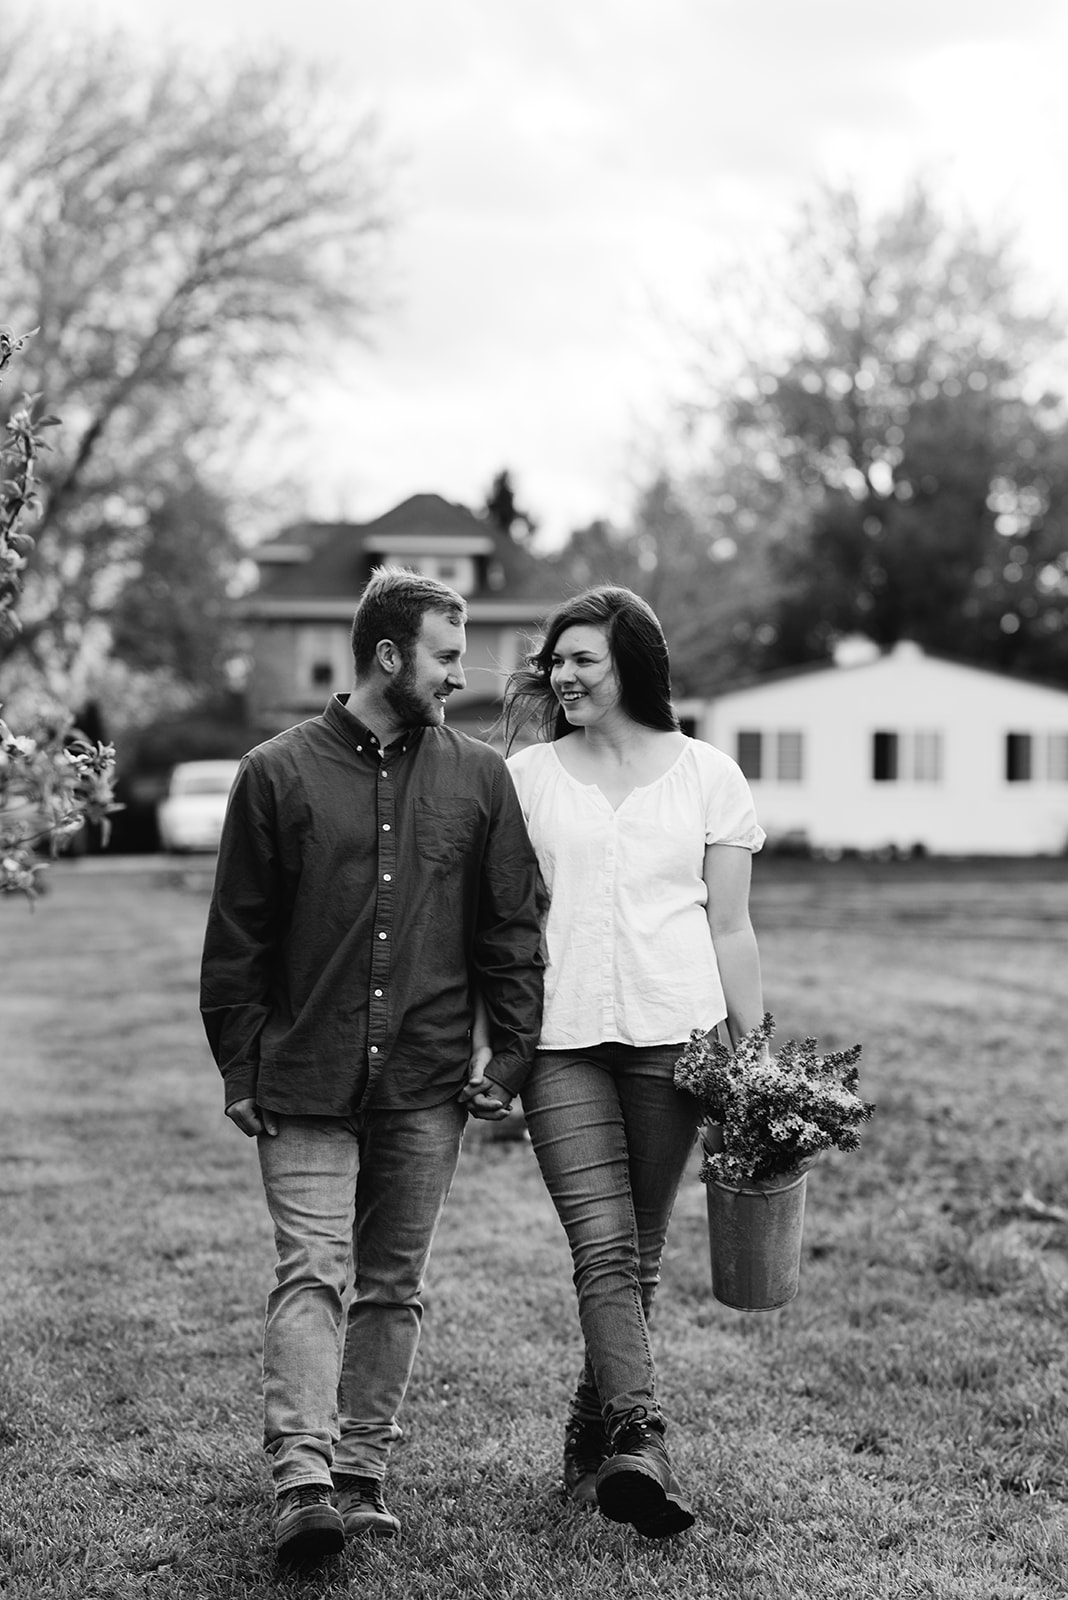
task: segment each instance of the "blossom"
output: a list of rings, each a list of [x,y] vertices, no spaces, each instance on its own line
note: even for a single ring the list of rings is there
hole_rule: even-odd
[[[705,1182],[721,1181],[735,1186],[764,1183],[805,1169],[823,1149],[854,1150],[860,1143],[858,1127],[875,1109],[858,1095],[860,1045],[819,1056],[814,1038],[786,1041],[775,1057],[768,1054],[768,1043],[774,1032],[774,1019],[766,1013],[761,1024],[745,1035],[732,1053],[714,1036],[695,1030],[675,1068],[675,1084],[696,1097],[710,1121],[721,1129],[721,1149],[707,1150],[701,1174]]]
[[[5,852],[0,858],[0,893],[20,892],[33,899],[36,892],[36,876],[43,864],[33,862],[27,850],[18,848]]]
[[[0,718],[0,895],[16,891],[34,897],[41,864],[33,862],[32,851],[47,846],[53,854],[88,821],[98,824],[106,841],[110,815],[120,808],[113,797],[115,753],[111,744],[90,744],[73,726],[68,714],[43,723],[32,733],[17,734]]]

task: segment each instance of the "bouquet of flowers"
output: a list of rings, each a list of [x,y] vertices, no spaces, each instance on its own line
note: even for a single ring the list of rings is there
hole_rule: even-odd
[[[738,1188],[762,1184],[804,1170],[823,1149],[853,1150],[860,1144],[859,1125],[871,1116],[875,1108],[858,1095],[860,1044],[843,1051],[818,1056],[815,1038],[787,1041],[775,1057],[769,1054],[768,1043],[775,1030],[772,1016],[766,1013],[761,1024],[745,1035],[732,1053],[716,1038],[695,1030],[675,1068],[675,1084],[698,1098],[710,1121],[722,1129],[722,1149],[706,1152],[700,1177],[707,1183],[718,1181]]]

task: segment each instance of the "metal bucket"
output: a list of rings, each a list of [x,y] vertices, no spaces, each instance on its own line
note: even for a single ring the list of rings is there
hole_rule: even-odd
[[[736,1188],[714,1181],[706,1186],[713,1296],[725,1305],[743,1311],[774,1310],[792,1301],[798,1292],[807,1177],[807,1171],[788,1178],[777,1186]]]

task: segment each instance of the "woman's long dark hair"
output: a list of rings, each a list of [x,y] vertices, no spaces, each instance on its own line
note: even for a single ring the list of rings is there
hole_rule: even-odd
[[[625,587],[604,585],[589,589],[561,603],[548,617],[540,647],[508,678],[501,721],[509,750],[521,730],[532,721],[542,741],[558,740],[572,730],[550,684],[551,662],[560,635],[571,626],[586,625],[604,628],[619,684],[621,709],[635,723],[659,730],[674,731],[680,726],[671,701],[669,653],[663,631],[653,610],[641,597]]]

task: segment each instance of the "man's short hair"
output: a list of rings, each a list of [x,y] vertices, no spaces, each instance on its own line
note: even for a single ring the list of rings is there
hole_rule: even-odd
[[[461,595],[438,580],[407,569],[377,567],[360,598],[353,620],[351,640],[355,668],[358,675],[368,672],[374,663],[378,642],[391,639],[406,662],[411,661],[426,612],[442,613],[461,625],[467,621],[466,603]]]

